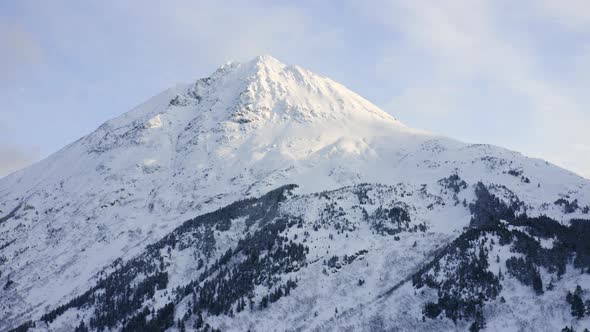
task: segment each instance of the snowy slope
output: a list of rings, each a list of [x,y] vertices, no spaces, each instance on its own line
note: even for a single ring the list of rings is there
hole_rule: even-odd
[[[9,285],[0,289],[0,329],[33,318],[81,293],[96,282],[98,273],[118,258],[129,259],[188,219],[216,209],[239,199],[258,196],[285,184],[296,184],[301,195],[363,183],[377,183],[388,186],[404,185],[411,188],[436,187],[441,179],[457,174],[471,186],[479,181],[493,185],[498,196],[516,196],[525,203],[526,212],[532,216],[545,214],[564,222],[574,217],[584,217],[584,207],[590,203],[589,181],[541,160],[528,158],[518,153],[487,145],[471,145],[409,128],[342,85],[296,66],[288,66],[266,55],[246,63],[228,63],[207,78],[169,89],[127,113],[104,124],[95,131],[35,165],[0,179],[0,283]],[[437,234],[445,234],[467,225],[469,217],[455,218],[452,212],[445,210],[436,215],[420,215]],[[573,202],[576,198],[579,206],[566,214],[562,206],[553,203],[560,198]],[[446,197],[448,206],[455,204],[454,197]],[[470,202],[474,197],[461,197]]]
[[[561,231],[554,232],[540,226],[560,222],[524,217],[478,228],[468,219],[495,205],[516,212],[518,204],[508,209],[509,200],[486,201],[483,184],[469,185],[459,178],[450,177],[458,181],[443,181],[434,187],[391,186],[364,184],[311,194],[294,195],[293,185],[277,189],[257,199],[239,201],[214,212],[189,220],[136,257],[102,273],[100,282],[74,300],[45,314],[35,325],[37,330],[72,330],[83,323],[93,329],[121,329],[129,331],[172,330],[210,331],[204,324],[221,331],[364,330],[400,330],[405,331],[466,330],[473,322],[470,306],[482,313],[490,330],[525,330],[554,331],[566,326],[584,327],[590,323],[590,317],[578,319],[572,317],[565,293],[582,284],[582,296],[590,291],[590,274],[580,272],[580,263],[589,268],[590,264],[560,258],[559,243],[585,243],[585,239],[568,238],[568,229],[585,237],[590,236],[590,220],[584,220],[581,228],[561,226]],[[508,267],[508,261],[536,254],[534,243],[539,242],[546,248],[542,256],[555,258],[538,262],[541,292],[519,280],[527,275]],[[447,311],[427,320],[423,310],[427,303],[436,303],[442,294],[449,294],[456,300],[467,301],[455,312],[443,303]],[[590,257],[590,250],[574,249],[577,259]],[[459,203],[462,199],[472,199],[474,189],[477,197],[469,207]],[[446,223],[446,229],[437,231],[437,223]],[[521,226],[529,220],[532,226]]]

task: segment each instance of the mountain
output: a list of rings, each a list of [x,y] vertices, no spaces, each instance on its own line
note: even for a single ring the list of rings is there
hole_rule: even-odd
[[[144,331],[177,330],[308,330],[560,330],[567,325],[579,329],[589,325],[590,295],[590,249],[585,241],[590,235],[590,181],[554,165],[494,146],[465,143],[407,127],[387,113],[336,82],[296,66],[288,66],[269,56],[262,56],[246,63],[228,63],[206,78],[169,89],[36,164],[0,180],[0,329],[71,331],[75,329]]]

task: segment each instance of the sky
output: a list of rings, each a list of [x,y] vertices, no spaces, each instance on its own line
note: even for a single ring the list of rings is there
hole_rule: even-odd
[[[295,64],[336,80],[374,103],[408,125],[473,143],[487,143],[501,146],[547,160],[590,179],[590,0],[431,0],[250,1],[52,0],[0,0],[0,177],[43,158],[96,129],[102,123],[129,110],[146,99],[179,82],[189,82],[208,75],[228,60],[246,61],[258,55],[269,54],[287,64]]]

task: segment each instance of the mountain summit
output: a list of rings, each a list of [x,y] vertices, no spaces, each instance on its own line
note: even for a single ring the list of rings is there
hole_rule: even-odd
[[[330,120],[345,128],[349,122],[387,122],[404,127],[391,116],[366,100],[336,82],[296,66],[288,66],[269,56],[260,56],[249,62],[245,63],[230,62],[222,66],[209,77],[198,80],[192,84],[177,86],[152,99],[149,103],[155,107],[141,106],[119,118],[109,122],[116,126],[130,122],[143,121],[149,128],[160,127],[162,116],[168,117],[170,121],[207,121],[212,127],[207,129],[231,132],[237,130],[245,131],[259,128],[266,125],[282,125],[292,122],[304,124],[315,123],[329,124]],[[185,107],[197,108],[198,112],[185,113],[178,109]]]
[[[583,278],[560,270],[569,281],[559,282],[553,270],[571,265],[544,265],[536,260],[508,263],[511,243],[506,238],[490,240],[473,229],[507,233],[518,227],[539,248],[581,248],[568,237],[572,219],[589,218],[590,186],[588,180],[543,161],[490,145],[468,144],[408,127],[342,85],[300,67],[286,65],[269,56],[260,56],[247,63],[227,62],[207,78],[168,89],[34,165],[0,179],[0,331],[17,326],[31,319],[39,329],[72,330],[82,322],[93,329],[162,330],[181,328],[166,321],[170,317],[196,327],[198,321],[223,330],[310,329],[353,328],[375,324],[375,329],[436,330],[436,324],[422,318],[440,316],[440,331],[487,316],[489,325],[498,328],[506,318],[499,307],[489,313],[487,303],[499,306],[502,287],[519,290],[507,308],[518,309],[513,303],[535,303],[515,276],[496,281],[497,268],[531,272],[528,281],[570,289]],[[495,287],[474,303],[455,297],[463,290],[441,288],[446,279],[460,278],[449,255],[458,242],[465,257],[472,258],[468,235],[487,243],[475,264]],[[534,218],[548,218],[560,232],[544,238],[528,222]],[[530,323],[526,315],[514,314],[511,321],[533,328],[539,326],[559,327],[565,319],[546,326],[545,312],[538,311],[539,325]],[[394,321],[380,314],[380,305],[399,304],[399,313],[386,311],[392,318],[408,312],[404,319]],[[466,305],[457,311],[447,310],[445,299],[437,299],[436,291]],[[566,250],[558,257],[586,257]],[[501,230],[488,225],[489,220],[503,222]],[[415,297],[415,287],[431,287]],[[546,292],[545,298],[557,301],[557,294]],[[453,270],[441,276],[440,267]],[[238,282],[234,270],[245,277]],[[492,245],[504,240],[503,248]]]
[[[223,120],[227,120],[239,123],[253,123],[260,125],[266,122],[283,122],[290,119],[299,123],[336,120],[341,121],[351,117],[357,119],[375,119],[396,121],[389,115],[343,86],[333,81],[296,66],[288,66],[269,56],[260,56],[249,62],[242,64],[233,62],[222,66],[210,78],[198,81],[179,96],[179,102],[189,103],[191,99],[203,100],[212,95],[217,96],[211,109],[218,116],[224,116]],[[223,91],[220,96],[218,91]]]

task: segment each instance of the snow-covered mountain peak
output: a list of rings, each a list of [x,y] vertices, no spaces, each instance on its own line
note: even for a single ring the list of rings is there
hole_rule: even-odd
[[[180,99],[196,98],[199,102],[205,100],[211,95],[215,96],[213,109],[223,120],[250,125],[245,127],[258,127],[267,121],[271,121],[324,122],[332,120],[354,119],[364,121],[375,120],[393,123],[401,127],[400,123],[388,114],[340,84],[328,78],[318,75],[300,67],[286,65],[266,54],[244,63],[230,62],[221,67],[209,77],[196,81]]]
[[[278,72],[284,69],[284,68],[288,66],[270,55],[264,54],[266,55],[261,55],[257,56],[253,59],[244,64],[247,66],[255,67],[257,71],[267,71],[265,72],[273,71]]]
[[[27,317],[38,317],[45,309],[64,302],[96,281],[97,274],[117,258],[126,259],[138,253],[148,244],[156,241],[187,219],[209,212],[234,201],[261,195],[282,185],[298,184],[297,195],[312,195],[298,210],[323,200],[323,192],[347,186],[361,202],[373,201],[364,192],[362,183],[374,183],[389,188],[375,197],[395,205],[401,201],[421,212],[414,215],[422,225],[446,236],[469,220],[468,205],[474,198],[472,190],[465,190],[483,180],[492,192],[513,203],[526,202],[521,208],[532,216],[549,215],[563,222],[566,217],[581,216],[590,210],[589,182],[543,161],[527,158],[517,153],[486,145],[471,145],[409,128],[341,84],[297,66],[286,65],[269,56],[260,56],[246,63],[228,62],[208,77],[170,88],[122,115],[105,123],[96,130],[35,165],[0,179],[0,272],[0,300],[0,330]],[[331,204],[318,210],[329,219],[344,216]],[[359,209],[352,203],[341,209]],[[342,219],[343,226],[356,221]]]
[[[260,55],[250,60],[245,62],[241,62],[232,60],[227,62],[219,67],[210,77],[215,78],[222,76],[227,73],[239,69],[242,73],[242,75],[250,76],[252,75],[261,74],[266,71],[280,71],[288,65],[281,62],[277,59],[269,55]]]
[[[372,132],[379,128],[404,132],[418,132],[407,127],[379,108],[337,82],[297,66],[286,65],[267,54],[244,63],[230,62],[223,65],[208,77],[199,79],[190,84],[180,84],[167,90],[119,117],[108,121],[86,139],[91,151],[100,152],[129,143],[136,144],[149,141],[160,141],[163,132],[192,140],[196,135],[216,133],[225,141],[233,141],[246,135],[258,135],[260,129],[279,128],[290,126],[323,127],[346,131],[354,128],[356,132]]]

